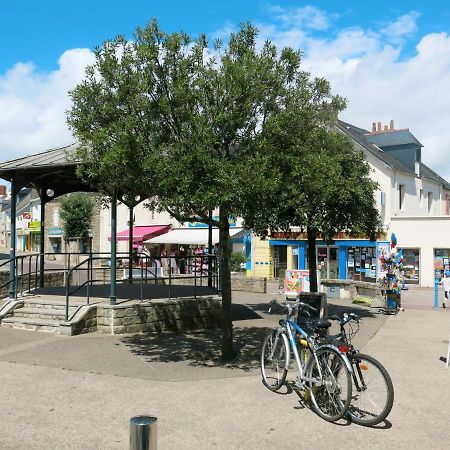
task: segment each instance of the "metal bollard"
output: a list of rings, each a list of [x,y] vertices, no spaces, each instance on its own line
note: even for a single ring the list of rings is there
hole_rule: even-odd
[[[135,416],[130,419],[130,450],[157,450],[157,418],[152,416],[142,415]]]

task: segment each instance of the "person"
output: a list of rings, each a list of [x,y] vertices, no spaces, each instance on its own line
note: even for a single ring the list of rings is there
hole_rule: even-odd
[[[168,263],[167,252],[164,246],[161,249],[160,253],[161,263],[162,272],[163,276],[167,273],[168,265],[169,265]]]
[[[446,272],[442,281],[444,292],[445,297],[444,297],[442,306],[445,308],[447,307],[447,301],[449,297],[448,297],[450,290],[450,274],[447,272]]]

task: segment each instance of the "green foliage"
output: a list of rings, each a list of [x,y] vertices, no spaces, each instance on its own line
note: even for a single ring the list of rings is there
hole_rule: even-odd
[[[374,186],[364,180],[369,168],[343,137],[330,131],[339,112],[346,105],[342,98],[331,95],[329,84],[322,78],[313,79],[300,68],[301,53],[288,48],[279,51],[270,41],[259,46],[257,30],[251,24],[243,24],[238,32],[230,34],[227,44],[216,41],[212,48],[203,34],[195,40],[183,33],[166,34],[154,20],[144,28],[137,29],[135,39],[131,42],[120,36],[103,44],[95,53],[96,61],[87,71],[85,80],[71,92],[73,105],[68,114],[68,123],[81,144],[77,156],[81,162],[79,173],[86,180],[96,185],[103,193],[152,198],[158,208],[167,210],[181,222],[193,220],[209,223],[209,211],[219,207],[219,220],[211,220],[220,230],[220,260],[222,287],[223,339],[223,356],[232,357],[231,286],[228,218],[232,215],[244,217],[246,224],[261,235],[267,235],[270,229],[286,229],[293,225],[298,225],[331,238],[333,230],[364,228],[375,216],[368,206]]]
[[[61,198],[60,203],[60,216],[62,220],[64,240],[68,240],[74,238],[88,239],[92,220],[94,208],[94,203],[90,196],[79,193],[75,193]]]
[[[243,264],[247,262],[247,258],[244,253],[235,252],[230,254],[230,270],[233,271],[241,271],[243,270],[241,266],[241,264]]]

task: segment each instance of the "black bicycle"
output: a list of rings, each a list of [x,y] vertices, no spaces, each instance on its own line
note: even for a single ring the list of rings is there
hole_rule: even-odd
[[[340,333],[333,336],[328,336],[323,338],[335,343],[341,352],[347,354],[352,366],[353,370],[352,376],[354,388],[352,390],[352,400],[347,414],[353,422],[365,426],[373,426],[378,424],[384,420],[389,414],[392,408],[394,400],[394,387],[390,376],[382,364],[372,356],[358,352],[351,343],[352,339],[359,330],[359,318],[355,313],[345,314],[342,317],[334,316],[328,318],[337,321],[340,326]]]

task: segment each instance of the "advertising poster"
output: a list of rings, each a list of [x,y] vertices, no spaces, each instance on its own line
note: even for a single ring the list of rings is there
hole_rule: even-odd
[[[295,270],[285,270],[284,287],[284,292],[287,298],[296,298],[298,293],[303,292],[310,292],[309,270]]]
[[[378,280],[384,277],[386,273],[381,271],[380,257],[383,255],[388,255],[390,252],[390,243],[388,242],[377,242],[377,257],[376,276],[377,280]]]

